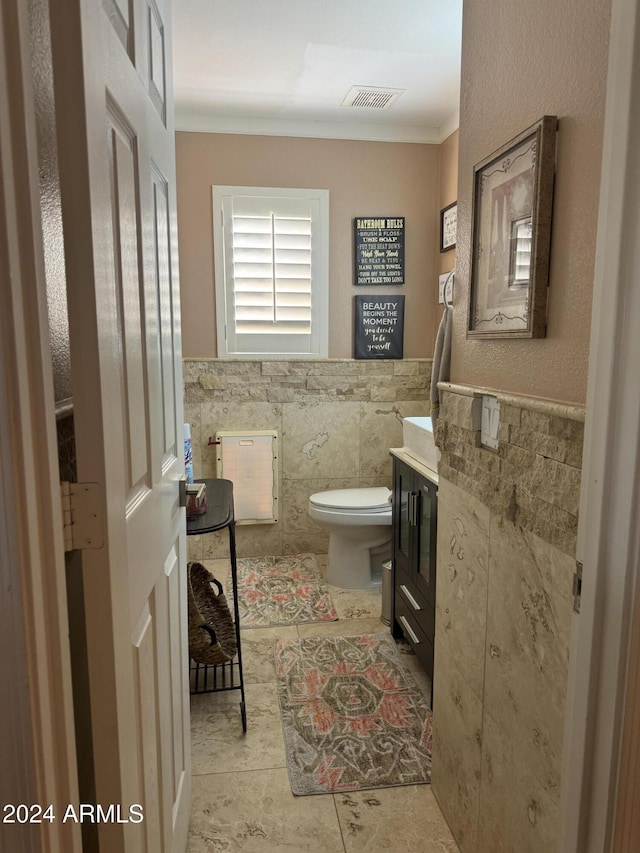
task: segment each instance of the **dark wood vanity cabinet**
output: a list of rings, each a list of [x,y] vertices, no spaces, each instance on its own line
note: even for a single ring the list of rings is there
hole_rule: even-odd
[[[394,589],[392,615],[392,635],[397,638],[403,636],[412,646],[428,675],[433,678],[435,622],[437,513],[437,475],[433,473],[433,480],[426,474],[428,470],[417,464],[415,468],[393,455],[393,488],[392,511]]]

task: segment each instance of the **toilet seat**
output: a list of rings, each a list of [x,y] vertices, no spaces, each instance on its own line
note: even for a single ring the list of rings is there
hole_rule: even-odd
[[[314,494],[309,499],[312,506],[322,509],[337,511],[343,510],[353,514],[361,513],[365,514],[385,513],[390,511],[390,501],[391,491],[385,487],[373,487],[371,488],[358,488],[327,491]]]

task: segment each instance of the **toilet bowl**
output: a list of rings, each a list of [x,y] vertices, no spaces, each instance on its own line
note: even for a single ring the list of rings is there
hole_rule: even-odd
[[[328,530],[330,534],[327,569],[327,582],[334,586],[350,589],[360,589],[379,586],[381,582],[381,563],[390,556],[392,511],[390,501],[391,491],[384,487],[335,490],[312,494],[309,500],[309,516],[319,525]]]

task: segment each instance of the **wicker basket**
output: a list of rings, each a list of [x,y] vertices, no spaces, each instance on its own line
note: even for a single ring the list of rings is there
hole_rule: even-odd
[[[215,665],[226,663],[236,655],[237,643],[234,623],[220,582],[199,562],[189,562],[188,568],[189,622],[189,653],[195,663]],[[217,594],[212,586],[217,586]]]

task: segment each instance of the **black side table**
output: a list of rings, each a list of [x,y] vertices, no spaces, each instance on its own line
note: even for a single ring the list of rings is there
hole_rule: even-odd
[[[237,571],[233,491],[233,485],[231,481],[223,479],[196,479],[195,483],[206,483],[207,513],[187,519],[186,528],[187,535],[202,535],[226,528],[229,532],[229,545],[235,630],[237,645],[236,659],[223,664],[213,665],[190,662],[190,671],[193,675],[193,683],[192,694],[198,694],[229,690],[240,690],[241,694],[240,704],[243,732],[246,732],[247,726],[241,647],[239,610],[237,586]]]

